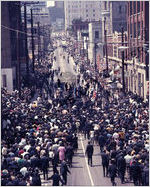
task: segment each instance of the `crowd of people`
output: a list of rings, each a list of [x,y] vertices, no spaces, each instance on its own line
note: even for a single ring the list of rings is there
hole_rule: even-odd
[[[63,83],[59,80],[54,82],[55,71],[51,71],[43,75],[40,68],[37,80],[42,76],[48,87],[51,83],[53,90],[49,90],[49,99],[42,96],[42,83],[35,88],[36,98],[31,96],[31,90],[27,88],[22,89],[21,100],[17,91],[10,93],[5,89],[2,89],[2,140],[1,144],[2,149],[1,174],[1,182],[2,186],[24,186],[28,185],[37,186],[41,186],[41,171],[43,176],[44,180],[52,180],[54,186],[67,185],[67,177],[71,172],[72,163],[73,157],[78,148],[78,134],[83,134],[85,138],[89,141],[86,151],[89,163],[92,167],[92,156],[94,152],[94,145],[100,146],[100,155],[102,160],[103,172],[104,177],[109,176],[113,185],[116,185],[115,179],[118,175],[122,183],[126,183],[126,173],[135,186],[139,185],[149,186],[149,130],[148,125],[149,121],[148,114],[148,106],[144,103],[137,101],[133,94],[129,93],[125,94],[119,94],[117,98],[112,99],[109,90],[104,89],[98,80],[92,80],[89,74],[81,73],[81,77],[79,77],[78,84],[73,84]],[[53,167],[53,175],[49,177],[49,168]],[[46,81],[49,76],[51,81]],[[77,64],[85,68],[82,64]],[[36,100],[35,103],[31,101]]]

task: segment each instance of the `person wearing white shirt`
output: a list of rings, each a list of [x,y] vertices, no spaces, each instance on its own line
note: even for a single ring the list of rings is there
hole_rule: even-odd
[[[133,156],[131,156],[128,152],[126,156],[124,156],[125,161],[126,161],[127,170],[129,173],[129,169],[131,160],[133,160]]]

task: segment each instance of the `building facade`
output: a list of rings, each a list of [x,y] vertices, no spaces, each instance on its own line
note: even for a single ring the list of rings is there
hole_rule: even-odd
[[[64,7],[64,2],[62,1],[63,2],[59,1],[55,1],[55,6],[53,7],[49,7],[50,21],[50,23],[52,27],[53,31],[59,31],[64,30],[65,26],[65,22]]]
[[[16,31],[22,31],[21,12],[21,6],[20,2],[13,1],[15,2],[8,1],[4,2],[4,0],[1,4],[1,15],[3,19],[1,21],[2,26],[1,33],[1,75],[2,77],[1,82],[2,87],[6,87],[10,92],[17,88],[18,86],[18,77],[21,76],[21,66],[25,61],[24,36],[19,32]]]
[[[149,2],[147,1],[132,1],[128,2],[128,40],[128,67],[129,79],[128,77],[129,90],[143,98],[145,101],[148,97],[149,70],[149,20]]]
[[[103,29],[104,27],[104,17],[105,19],[105,29],[107,30],[107,34],[110,34],[116,32],[114,31],[121,32],[121,28],[123,25],[125,32],[127,29],[127,2],[123,1],[102,1],[101,6],[102,12],[101,10],[103,22]]]
[[[91,64],[95,65],[95,64],[99,66],[99,63],[101,62],[97,61],[104,57],[102,56],[103,52],[102,37],[102,21],[99,21],[95,22],[97,21],[89,23],[89,32],[88,49],[88,57],[90,61]]]
[[[101,1],[64,1],[65,20],[65,30],[67,30],[67,28],[70,28],[72,24],[72,21],[76,19],[81,19],[83,21],[90,21],[88,22],[95,21],[99,21],[101,17]]]
[[[26,3],[27,9],[27,32],[30,36],[31,34],[31,8],[32,10],[33,27],[34,33],[34,50],[35,58],[41,57],[43,53],[46,49],[50,40],[50,19],[49,10],[47,6],[45,1],[36,1],[34,2],[30,2]],[[31,37],[28,37],[28,49],[30,61],[31,63],[32,55],[32,41]],[[22,13],[24,13],[24,10],[22,10]]]
[[[130,1],[127,5],[127,31],[126,31],[124,26],[124,32],[123,36],[124,40],[123,46],[127,47],[124,52],[124,62],[125,88],[127,92],[131,91],[133,93],[137,95],[142,98],[145,102],[148,99],[149,95],[148,89],[149,81],[149,45],[149,2],[147,1]],[[119,49],[120,46],[122,46],[122,33],[120,32],[113,32],[115,33],[108,34],[107,37],[107,44],[108,58],[110,69],[114,69],[114,71],[116,66],[117,67],[117,71],[115,71],[115,76],[120,83],[122,82],[122,57],[121,52]],[[114,24],[112,24],[112,27],[114,27]],[[112,66],[113,68],[110,67]]]

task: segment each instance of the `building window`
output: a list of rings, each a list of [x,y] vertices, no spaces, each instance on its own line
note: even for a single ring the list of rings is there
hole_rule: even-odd
[[[141,9],[143,12],[143,3],[145,2],[141,1]]]
[[[130,24],[130,40],[132,37],[132,24]]]
[[[95,9],[93,9],[93,12],[95,12]]]
[[[117,48],[118,47],[114,46],[114,57],[117,57]]]
[[[2,75],[3,81],[3,87],[7,87],[7,79],[6,75]]]
[[[122,6],[119,6],[119,12],[121,15],[122,11]]]
[[[138,46],[138,55],[137,56],[140,63],[140,48]]]
[[[134,23],[134,38],[136,38],[136,23]]]
[[[127,6],[125,4],[124,9],[125,13],[127,13]]]
[[[85,16],[88,17],[88,14]]]
[[[93,17],[95,17],[95,14],[93,14]]]
[[[95,39],[99,39],[99,31],[95,31]]]
[[[88,12],[88,9],[86,9],[86,12]]]
[[[130,15],[132,15],[132,1],[130,1]]]
[[[137,13],[141,12],[140,11],[140,1],[137,1]]]
[[[133,1],[134,7],[134,14],[136,14],[136,1]]]
[[[141,32],[142,30],[141,35],[141,40],[143,40],[143,20],[141,23]]]
[[[105,0],[104,5],[104,10],[107,10],[107,2]]]
[[[137,25],[138,27],[138,36],[140,36],[140,22],[136,23],[139,25]]]

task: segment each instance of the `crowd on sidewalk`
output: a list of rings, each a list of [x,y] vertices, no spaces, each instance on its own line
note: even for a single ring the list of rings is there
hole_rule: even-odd
[[[55,73],[52,70],[50,73],[51,79],[50,83],[46,81],[46,85],[53,84],[51,94],[49,94],[50,99],[42,97],[42,90],[39,85],[36,91],[37,97],[36,102],[32,103],[31,90],[25,88],[20,99],[17,91],[10,93],[5,89],[2,89],[2,140],[1,144],[2,151],[1,180],[2,186],[21,186],[25,185],[40,186],[41,182],[40,172],[42,172],[44,180],[53,180],[53,186],[63,185],[67,185],[67,177],[71,170],[73,156],[76,152],[78,148],[78,133],[83,133],[85,137],[91,142],[88,144],[95,144],[100,146],[100,154],[102,158],[103,171],[105,176],[109,176],[113,185],[115,185],[115,177],[119,176],[122,183],[126,182],[125,179],[126,170],[129,176],[129,180],[134,182],[134,185],[149,185],[149,132],[148,125],[149,121],[148,114],[148,107],[145,103],[138,102],[134,99],[132,94],[119,95],[118,99],[110,99],[109,91],[105,90],[98,81],[94,80],[87,74],[82,76],[83,81],[78,76],[78,84],[64,84],[59,81],[53,83],[53,77]],[[53,167],[53,175],[49,177],[49,168]],[[41,70],[38,79],[43,75]],[[48,79],[44,75],[43,80]],[[81,84],[84,80],[85,85]],[[103,104],[103,97],[105,101]],[[95,94],[95,88],[97,91]],[[58,169],[60,165],[60,170]]]

